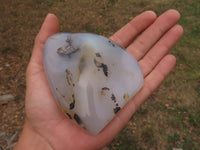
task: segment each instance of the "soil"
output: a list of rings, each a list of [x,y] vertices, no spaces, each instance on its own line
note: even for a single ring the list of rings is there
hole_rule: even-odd
[[[49,0],[45,1],[35,0],[28,0],[24,1],[18,0],[0,0],[0,96],[10,94],[14,96],[14,99],[9,101],[0,101],[0,150],[9,150],[13,148],[17,141],[24,124],[25,114],[25,91],[26,87],[25,80],[25,73],[30,57],[35,38],[46,15],[50,12],[56,14],[60,22],[60,27],[62,32],[90,32],[103,35],[109,37],[137,15],[146,10],[154,10],[159,15],[168,9],[174,8],[179,10],[182,15],[181,23],[184,27],[185,31],[185,35],[172,52],[177,58],[177,66],[171,74],[159,88],[140,108],[134,115],[127,125],[119,134],[108,147],[113,150],[136,149],[171,149],[174,147],[181,147],[185,149],[199,149],[200,143],[200,128],[199,124],[200,118],[200,105],[199,98],[200,92],[199,59],[200,55],[199,40],[200,30],[199,13],[200,7],[199,2],[187,0],[164,0],[160,1],[156,0],[148,1],[150,0],[100,0]]]

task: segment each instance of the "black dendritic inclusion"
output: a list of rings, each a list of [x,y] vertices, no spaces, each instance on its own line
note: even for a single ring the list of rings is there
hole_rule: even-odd
[[[69,56],[74,53],[78,51],[79,49],[80,48],[75,48],[72,46],[72,42],[70,34],[67,38],[66,42],[66,46],[65,44],[64,46],[57,49],[57,53],[60,55],[68,55]]]
[[[115,43],[112,41],[110,40],[108,41],[109,43],[112,47],[116,47]]]
[[[70,105],[70,109],[73,109],[75,106],[75,96],[76,95],[72,94],[72,103]]]
[[[127,50],[125,48],[119,45],[113,41],[112,40],[108,40],[108,43],[113,47],[119,47],[123,49],[123,50]]]
[[[120,107],[115,107],[114,110],[115,115],[117,113],[118,113],[121,108]]]
[[[96,57],[101,57],[100,53],[95,53],[96,55]]]
[[[114,102],[116,107],[113,109],[115,114],[121,109],[119,106],[119,105],[116,100],[116,98],[114,94],[111,95],[111,100]]]
[[[67,84],[72,88],[76,85],[73,83],[72,74],[67,68],[66,71],[66,76]],[[73,89],[71,92],[73,93],[72,96],[72,101],[69,105],[70,110],[71,109],[74,109],[75,105],[75,94],[74,96]]]
[[[70,109],[73,109],[75,106],[75,100],[73,100],[73,101],[70,105]]]
[[[105,76],[107,77],[108,75],[108,69],[107,65],[101,62],[94,58],[94,62],[95,66],[99,69],[102,69],[103,71]],[[98,53],[96,53],[96,57],[102,58],[100,57],[102,56]]]
[[[108,76],[108,69],[107,65],[106,65],[102,63],[101,68],[102,68],[105,75],[106,76]]]
[[[70,120],[71,118],[72,120],[72,116],[68,113],[66,113]]]
[[[83,123],[82,122],[80,118],[77,114],[74,114],[74,118],[77,123],[79,124]]]
[[[67,68],[66,70],[66,77],[68,85],[73,85],[72,74]]]
[[[107,87],[103,87],[102,90],[111,90]]]
[[[111,97],[111,98],[116,104],[116,98],[114,94],[112,94]]]

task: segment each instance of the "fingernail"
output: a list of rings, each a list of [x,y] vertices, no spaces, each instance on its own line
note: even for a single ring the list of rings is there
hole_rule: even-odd
[[[45,18],[50,17],[48,16],[52,15],[52,13],[48,13]]]

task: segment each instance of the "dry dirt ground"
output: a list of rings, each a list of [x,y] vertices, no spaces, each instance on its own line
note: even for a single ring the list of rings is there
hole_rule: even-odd
[[[57,15],[60,21],[62,32],[91,32],[103,35],[108,37],[110,36],[138,14],[146,10],[154,10],[158,15],[171,8],[178,9],[183,17],[180,22],[185,30],[185,35],[173,50],[173,54],[177,57],[177,66],[169,77],[138,111],[121,132],[108,147],[113,150],[117,149],[121,150],[130,149],[140,150],[149,149],[155,150],[160,149],[167,149],[177,148],[198,150],[200,145],[200,128],[199,124],[200,120],[200,63],[199,59],[200,55],[199,39],[200,31],[200,22],[198,16],[200,16],[200,1],[182,0],[151,0],[143,0],[139,1],[135,0],[104,0],[100,1],[96,0],[49,0],[45,1],[35,0],[0,0],[0,97],[9,94],[15,98],[9,101],[0,101],[0,149],[12,149],[18,138],[23,127],[25,116],[24,104],[26,84],[25,83],[25,71],[30,58],[34,39],[47,13],[51,12]]]

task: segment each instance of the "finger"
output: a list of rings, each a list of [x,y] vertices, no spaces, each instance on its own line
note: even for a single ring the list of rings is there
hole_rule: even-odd
[[[106,140],[107,142],[111,141],[113,137],[117,135],[118,133],[124,126],[143,102],[150,96],[153,92],[162,82],[171,71],[173,68],[175,64],[176,59],[175,58],[173,55],[169,55],[165,56],[150,74],[145,78],[143,88],[125,105],[115,117],[103,130],[98,136],[98,141],[101,142],[105,143]]]
[[[150,73],[155,66],[170,50],[176,43],[181,37],[183,33],[183,29],[180,25],[176,25],[170,29],[156,44],[139,62],[140,65],[142,69],[144,77]]]
[[[140,60],[153,45],[161,38],[163,34],[176,24],[180,17],[180,14],[175,10],[169,10],[167,11],[159,17],[158,18],[147,30],[133,42],[127,49],[137,60]]]
[[[150,11],[147,11],[137,16],[131,21],[118,31],[112,36],[109,38],[114,41],[120,45],[124,47],[126,47],[128,46],[130,42],[132,42],[135,37],[150,25],[153,23],[156,18],[156,14],[154,12]]]
[[[39,64],[40,66],[42,63],[42,56],[44,43],[45,43],[48,37],[58,32],[59,32],[59,22],[57,18],[54,14],[48,14],[43,23],[41,27],[40,31],[37,36],[35,40],[35,42],[32,55],[31,60],[32,61],[33,61]]]

